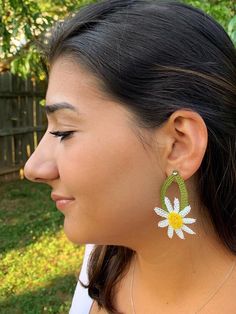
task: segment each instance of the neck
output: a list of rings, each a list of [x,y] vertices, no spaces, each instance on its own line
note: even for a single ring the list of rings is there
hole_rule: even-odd
[[[143,241],[138,241],[138,245],[132,247],[136,252],[135,270],[133,281],[133,294],[137,308],[141,308],[142,300],[147,304],[155,302],[155,307],[161,308],[169,307],[181,307],[189,306],[186,300],[190,300],[193,305],[201,305],[206,299],[210,292],[214,290],[225,277],[235,260],[235,256],[227,249],[223,245],[217,237],[212,227],[203,225],[199,216],[198,219],[198,224],[194,229],[197,235],[191,235],[185,234],[187,239],[181,240],[175,234],[172,239],[167,238],[166,229],[152,230],[149,225],[149,232],[138,236]],[[139,307],[138,302],[141,302]],[[196,217],[196,215],[191,216]]]

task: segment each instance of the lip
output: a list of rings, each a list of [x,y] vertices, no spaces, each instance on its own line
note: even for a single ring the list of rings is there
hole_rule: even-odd
[[[56,206],[59,210],[63,210],[76,199],[73,198],[64,196],[53,193],[51,193],[51,197],[54,202],[55,200]]]

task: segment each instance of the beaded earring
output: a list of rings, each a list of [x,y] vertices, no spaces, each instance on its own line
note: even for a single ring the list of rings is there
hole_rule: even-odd
[[[183,231],[184,231],[190,234],[197,234],[184,224],[192,224],[197,220],[193,218],[184,218],[190,211],[191,207],[188,203],[188,193],[183,178],[179,174],[177,170],[174,170],[171,175],[167,177],[162,186],[161,191],[161,200],[162,208],[156,207],[154,209],[155,213],[160,216],[166,218],[163,220],[158,222],[158,227],[164,228],[168,226],[168,231],[167,233],[169,238],[173,238],[174,230],[180,239],[185,239]],[[178,185],[180,191],[180,195],[181,199],[174,198],[174,208],[172,205],[168,197],[164,195],[171,184],[175,180]]]

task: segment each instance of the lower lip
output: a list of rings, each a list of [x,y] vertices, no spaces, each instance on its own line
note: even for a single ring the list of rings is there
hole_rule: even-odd
[[[56,206],[59,210],[63,210],[67,208],[65,207],[67,207],[75,200],[63,200],[65,199],[56,201]]]

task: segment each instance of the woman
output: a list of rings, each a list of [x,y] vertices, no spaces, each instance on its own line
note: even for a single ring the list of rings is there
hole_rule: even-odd
[[[46,111],[48,118],[48,129],[35,151],[25,166],[25,175],[31,181],[48,183],[52,189],[52,198],[65,216],[64,229],[69,240],[77,244],[96,243],[90,257],[88,267],[88,295],[94,301],[89,313],[123,313],[127,314],[186,313],[236,313],[235,288],[236,284],[236,52],[231,40],[219,24],[200,10],[174,1],[108,0],[87,6],[54,28],[48,44],[49,82],[46,97]]]

